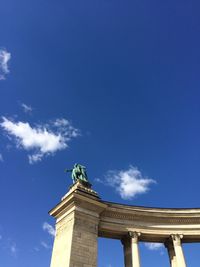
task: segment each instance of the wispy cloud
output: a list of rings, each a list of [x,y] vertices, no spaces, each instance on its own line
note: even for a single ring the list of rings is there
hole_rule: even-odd
[[[45,248],[46,249],[51,249],[51,246],[46,243],[47,242],[41,241],[41,246]]]
[[[11,57],[11,53],[7,52],[6,49],[0,49],[0,80],[4,80],[5,79],[5,75],[9,73],[8,65],[8,61],[9,61]]]
[[[159,250],[163,248],[163,244],[161,243],[144,243],[147,249],[148,248],[150,250]]]
[[[18,254],[19,250],[16,243],[12,238],[8,237],[2,236],[2,234],[0,234],[0,241],[1,249],[5,251],[10,255],[14,257],[16,257]]]
[[[30,105],[26,105],[25,103],[22,103],[21,106],[24,112],[27,113],[31,113],[33,109]]]
[[[3,156],[0,152],[0,162],[3,162],[4,161]]]
[[[118,171],[114,170],[108,171],[108,172],[105,177],[106,179],[106,183],[111,186],[115,188],[115,189],[120,195],[122,199],[130,199],[136,196],[136,195],[146,193],[149,189],[150,184],[155,183],[155,180],[144,177],[137,167],[131,166],[126,170],[122,170]]]
[[[34,247],[33,250],[37,252],[41,251],[40,250],[38,247]]]
[[[53,237],[55,236],[55,230],[49,223],[45,222],[44,222],[42,226],[43,230],[49,232],[47,233]]]
[[[32,151],[32,153],[28,155],[29,163],[33,164],[38,161],[41,161],[44,156],[51,155],[60,150],[67,149],[69,141],[73,138],[77,137],[80,133],[78,129],[74,128],[71,123],[67,120],[62,118],[63,119],[57,119],[46,124],[33,126],[30,125],[29,122],[24,122],[20,121],[16,122],[12,120],[2,116],[2,121],[0,125],[4,130],[9,138],[10,139],[15,141],[17,148],[23,149],[27,151]]]
[[[104,184],[104,181],[102,179],[98,178],[94,178],[94,181],[98,183]]]
[[[17,247],[15,243],[12,243],[10,246],[10,251],[13,256],[16,256],[17,252]]]

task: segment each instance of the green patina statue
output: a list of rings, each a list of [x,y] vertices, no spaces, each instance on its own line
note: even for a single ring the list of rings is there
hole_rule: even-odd
[[[65,169],[65,172],[70,172],[72,173],[72,177],[71,175],[74,184],[78,181],[80,181],[86,184],[90,184],[89,183],[86,171],[86,167],[76,163],[76,165],[75,163],[73,169]]]

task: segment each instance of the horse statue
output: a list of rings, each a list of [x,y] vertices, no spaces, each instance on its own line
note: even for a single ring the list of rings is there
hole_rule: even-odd
[[[74,185],[77,181],[81,181],[85,183],[89,183],[86,171],[86,167],[80,164],[76,164],[78,163],[74,164],[74,165],[73,169],[65,169],[65,172],[70,172],[72,173],[71,177]]]

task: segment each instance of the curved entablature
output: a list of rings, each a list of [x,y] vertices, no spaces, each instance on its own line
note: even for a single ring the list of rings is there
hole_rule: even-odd
[[[159,208],[131,206],[119,204],[108,202],[103,201],[106,207],[100,216],[99,233],[100,236],[112,238],[122,239],[124,235],[128,232],[141,232],[140,239],[141,241],[158,242],[165,242],[171,235],[176,234],[181,234],[183,237],[181,242],[200,242],[200,208],[194,208],[188,209]]]

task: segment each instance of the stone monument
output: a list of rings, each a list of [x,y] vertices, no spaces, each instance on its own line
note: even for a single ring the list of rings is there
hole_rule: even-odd
[[[48,213],[56,219],[56,233],[53,250],[51,263],[51,267],[92,267],[96,266],[97,258],[97,242],[100,213],[104,210],[106,206],[100,199],[97,193],[91,189],[91,185],[88,180],[85,167],[79,164],[75,164],[73,170],[64,170],[72,172],[72,176],[73,184],[68,193],[64,196],[59,204]]]
[[[186,267],[186,262],[182,246],[183,243],[187,243],[200,242],[200,209],[196,208],[188,209],[178,209],[156,208],[122,205],[101,200],[97,193],[92,188],[87,176],[85,167],[79,164],[75,164],[73,169],[68,171],[72,172],[72,176],[73,184],[69,191],[53,209],[48,213],[56,219],[56,234],[53,249],[51,263],[51,267],[97,267],[97,241],[98,237],[114,238],[120,240],[122,244],[124,252],[124,267],[141,267],[140,263],[139,242],[149,242],[162,243],[166,246],[169,256],[169,266],[174,267]]]

